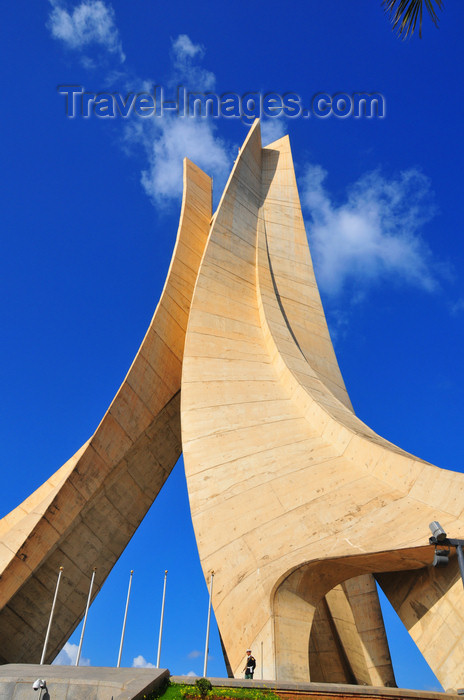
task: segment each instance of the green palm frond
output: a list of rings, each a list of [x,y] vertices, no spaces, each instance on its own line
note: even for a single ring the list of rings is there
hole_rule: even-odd
[[[399,36],[404,39],[413,34],[419,17],[419,37],[422,37],[422,23],[424,4],[435,26],[438,26],[438,20],[437,9],[443,9],[444,0],[383,0],[382,4],[390,19],[393,25],[393,29],[396,30]]]

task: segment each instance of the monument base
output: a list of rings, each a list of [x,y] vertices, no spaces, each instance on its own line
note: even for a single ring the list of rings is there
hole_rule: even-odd
[[[382,687],[328,683],[321,683],[281,682],[274,680],[255,680],[212,678],[208,678],[214,687],[266,688],[273,691],[284,700],[299,700],[306,698],[313,700],[452,700],[462,700],[462,696],[455,691],[440,692]],[[190,684],[194,683],[195,679],[189,676],[171,676],[171,683]]]
[[[142,668],[79,667],[71,666],[27,664],[7,664],[0,667],[0,700],[30,700],[34,697],[39,700],[142,700],[143,696],[159,687],[165,679],[169,679],[169,671],[164,669]],[[45,687],[37,689],[35,694],[33,687],[36,681],[45,681]]]

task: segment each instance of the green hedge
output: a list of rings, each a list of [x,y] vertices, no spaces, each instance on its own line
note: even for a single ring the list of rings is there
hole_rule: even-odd
[[[195,685],[186,685],[167,682],[163,687],[145,696],[143,700],[157,700],[159,697],[162,700],[202,700],[202,698],[208,700],[220,699],[255,700],[282,700],[273,690],[250,688],[212,687],[207,679],[198,679]]]

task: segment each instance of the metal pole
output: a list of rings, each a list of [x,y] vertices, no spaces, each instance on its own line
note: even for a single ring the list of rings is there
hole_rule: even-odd
[[[211,574],[209,596],[209,601],[207,623],[206,638],[205,649],[204,662],[203,677],[206,677],[207,671],[207,665],[209,642],[210,619],[211,615],[212,593],[214,573],[212,570]]]
[[[165,570],[164,580],[162,601],[161,612],[160,625],[157,656],[156,668],[159,668],[160,661],[161,647],[163,627],[164,615],[165,600],[166,588],[167,575],[168,571]]]
[[[133,570],[131,570],[126,603],[124,618],[123,623],[121,638],[119,652],[117,664],[117,668],[119,668],[120,664],[123,646],[127,616],[129,602],[131,589],[132,578],[133,574]]]
[[[84,617],[82,630],[76,659],[75,666],[78,666],[80,658],[83,641],[86,625],[88,612],[90,604],[93,585],[95,577],[96,568],[94,568],[92,574],[89,591],[85,613]]]
[[[459,565],[462,581],[464,587],[464,556],[462,548],[462,544],[458,544],[456,547]]]
[[[52,606],[50,614],[49,621],[46,633],[43,650],[40,662],[40,665],[43,665],[44,663],[50,632],[56,603],[58,592],[60,582],[63,570],[62,565],[59,570]]]

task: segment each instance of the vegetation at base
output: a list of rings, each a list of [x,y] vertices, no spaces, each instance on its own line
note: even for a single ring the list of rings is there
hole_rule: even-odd
[[[202,698],[206,698],[208,692],[212,690],[212,685],[210,681],[206,678],[202,677],[203,678],[199,678],[195,681],[195,685],[198,690],[199,690],[201,697]]]
[[[164,678],[158,688],[151,692],[146,695],[143,695],[143,700],[156,700],[161,697],[168,697],[167,692],[170,688],[171,684],[169,678]]]
[[[144,700],[180,700],[252,700],[282,700],[274,691],[263,688],[251,688],[213,687],[208,679],[201,678],[196,680],[195,685],[190,685],[171,683],[168,681],[163,687],[144,696]]]

